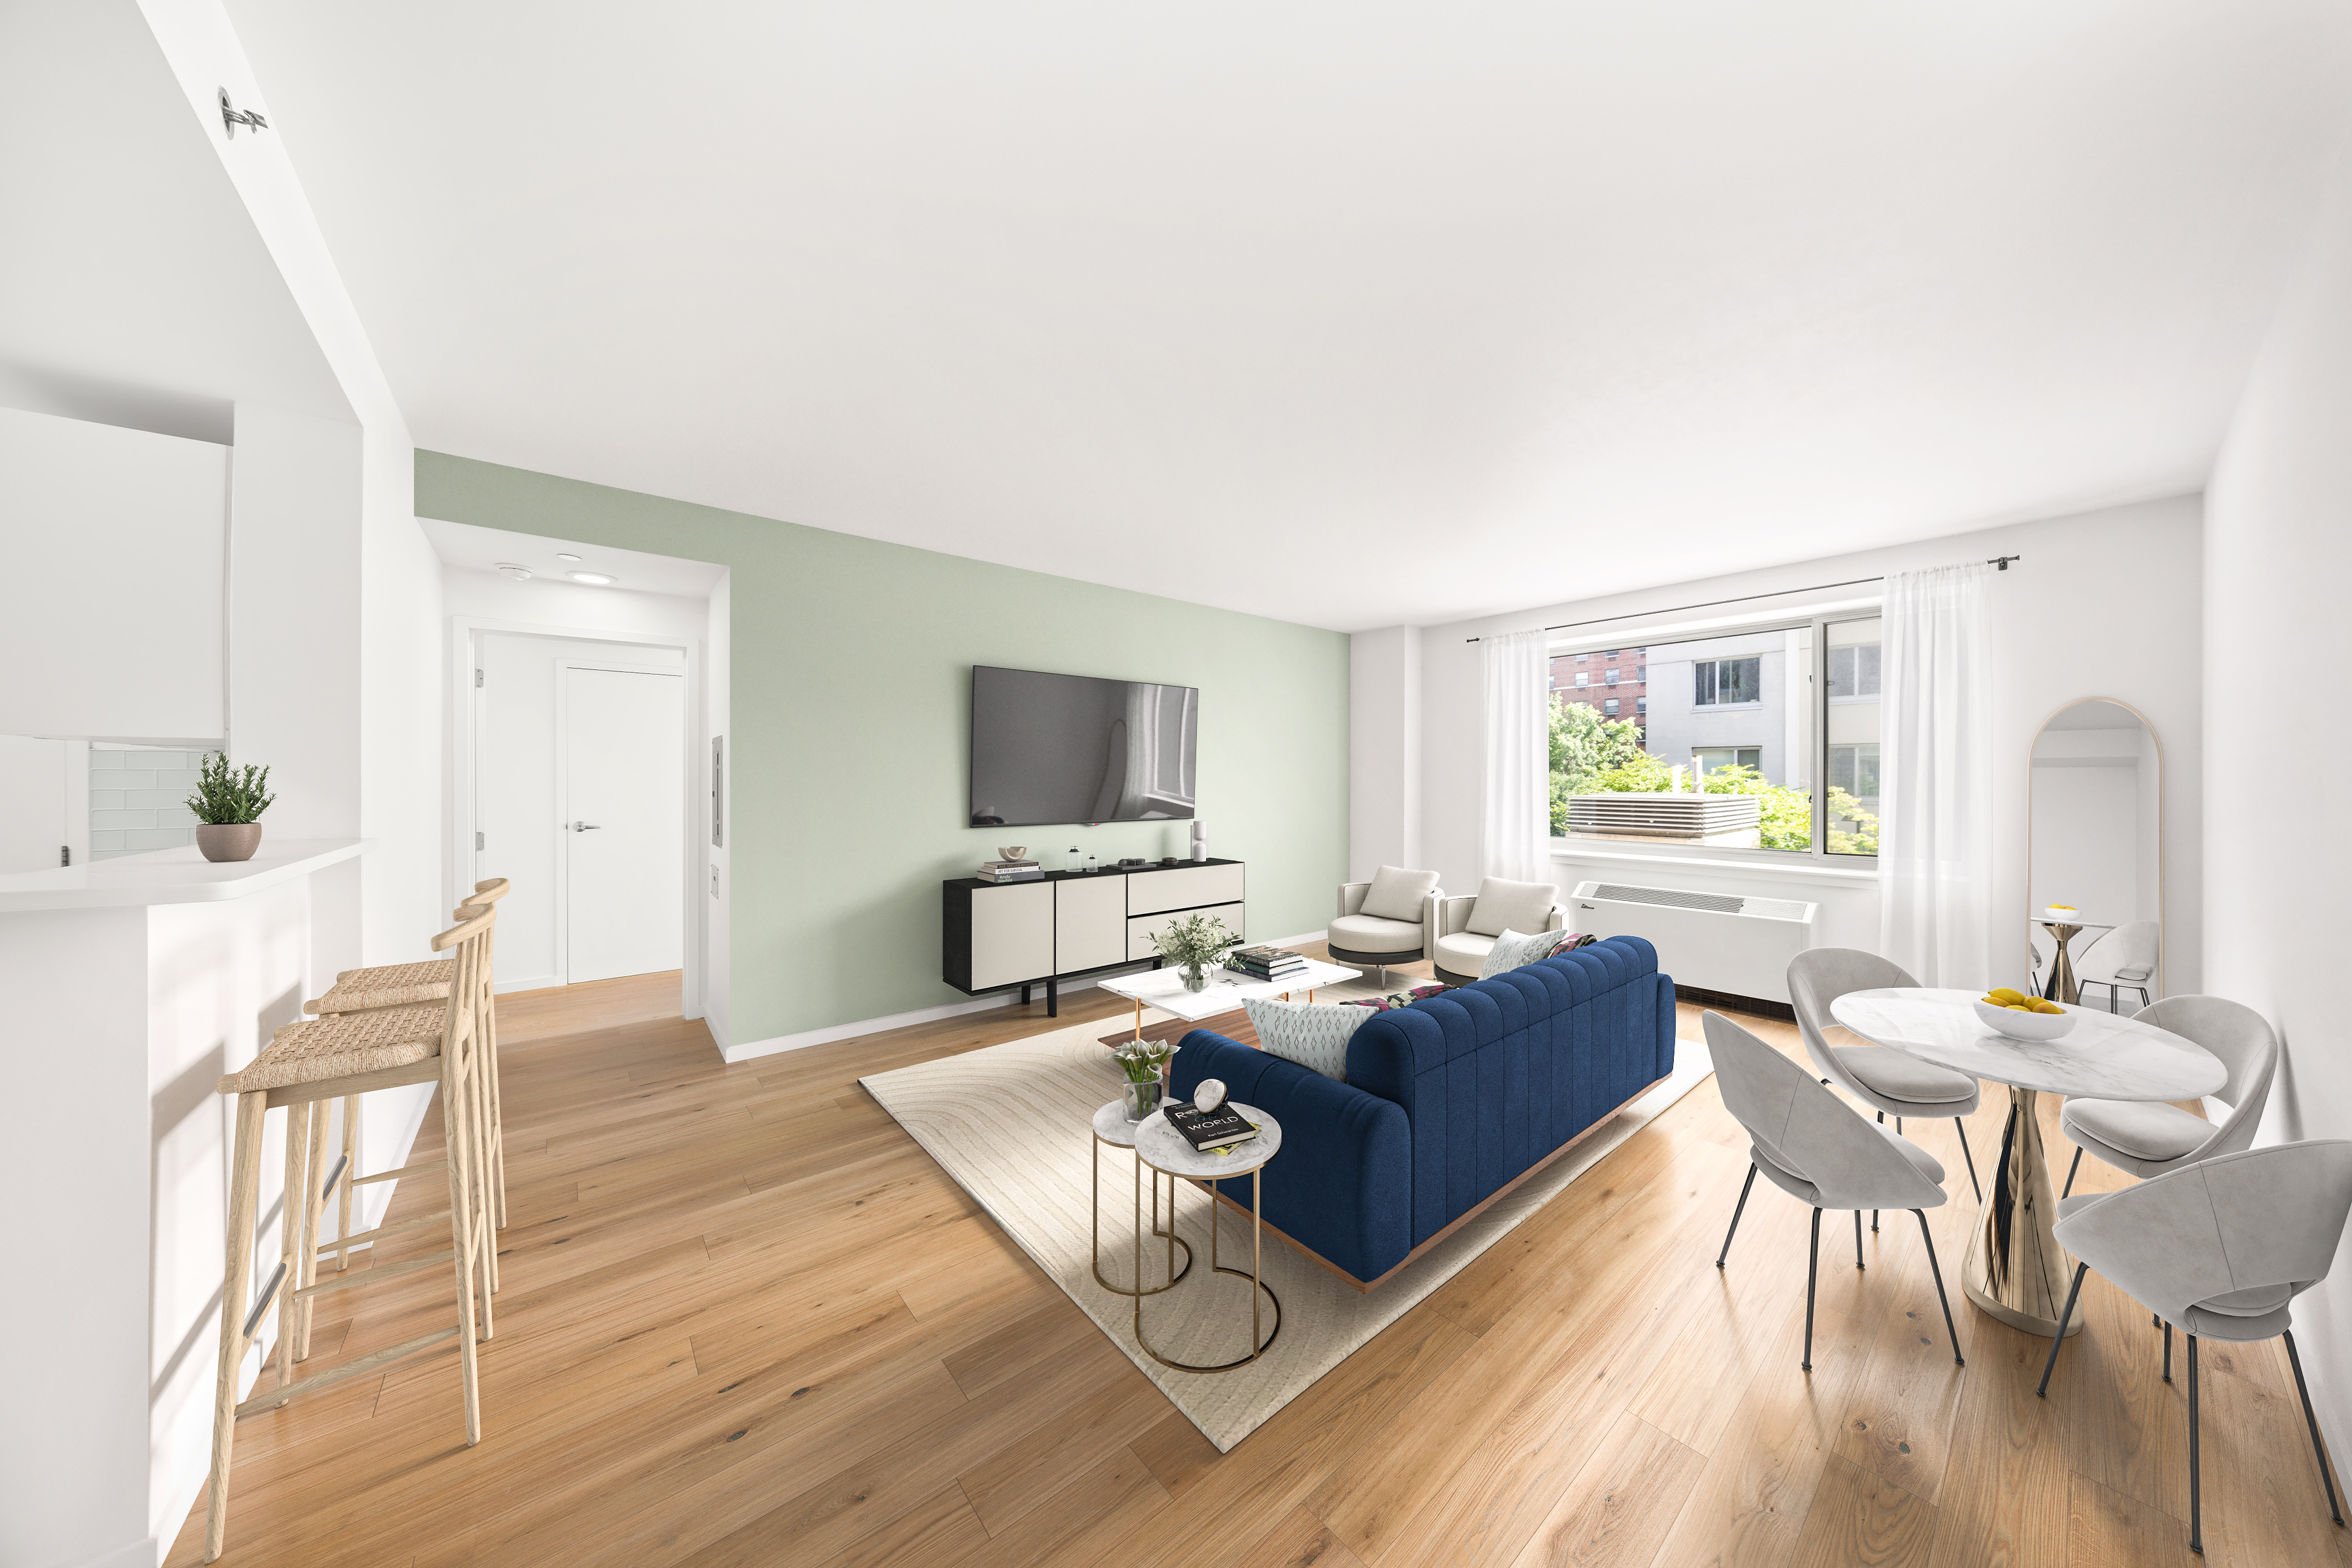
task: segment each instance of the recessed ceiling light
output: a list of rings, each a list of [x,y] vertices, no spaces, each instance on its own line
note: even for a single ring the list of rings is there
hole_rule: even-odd
[[[593,585],[609,585],[616,582],[614,577],[601,573],[574,571],[567,574],[573,581]]]
[[[567,552],[557,552],[555,558],[560,561],[574,563],[581,562],[583,558],[578,554]]]
[[[513,563],[498,563],[494,568],[502,575],[511,580],[521,581],[530,579],[533,574],[523,564]]]

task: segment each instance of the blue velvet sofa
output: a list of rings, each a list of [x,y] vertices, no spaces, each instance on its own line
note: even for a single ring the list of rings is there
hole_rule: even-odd
[[[1349,1039],[1345,1083],[1201,1028],[1185,1035],[1170,1067],[1172,1092],[1188,1099],[1203,1078],[1223,1079],[1234,1100],[1272,1112],[1283,1128],[1283,1147],[1264,1171],[1265,1224],[1367,1289],[1673,1071],[1675,992],[1648,941],[1623,935],[1372,1016]],[[1249,1183],[1224,1183],[1222,1194],[1247,1208]]]

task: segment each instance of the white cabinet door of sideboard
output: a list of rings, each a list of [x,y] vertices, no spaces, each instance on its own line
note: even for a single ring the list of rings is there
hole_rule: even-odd
[[[1128,879],[1123,876],[1098,874],[1093,878],[1063,879],[1052,884],[1056,894],[1055,973],[1065,974],[1127,963],[1129,956],[1125,930]]]
[[[1195,910],[1191,909],[1130,919],[1127,921],[1128,940],[1128,958],[1131,961],[1150,959],[1158,954],[1150,938],[1166,926],[1196,914],[1217,918],[1236,939],[1246,938],[1244,904],[1236,902]]]
[[[1042,881],[978,889],[971,893],[971,989],[977,991],[1045,977],[1055,973],[1055,884]]]
[[[1191,867],[1147,872],[1126,878],[1129,890],[1128,915],[1137,916],[1241,901],[1244,897],[1244,866],[1230,864]]]

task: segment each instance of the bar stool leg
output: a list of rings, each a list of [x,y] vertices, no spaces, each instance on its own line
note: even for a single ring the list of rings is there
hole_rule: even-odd
[[[325,1211],[326,1198],[320,1184],[326,1167],[325,1152],[331,1101],[304,1107],[309,1126],[303,1193],[303,1242],[299,1256],[297,1289],[315,1283],[319,1237]],[[294,1358],[298,1363],[309,1359],[315,1299],[299,1296]]]
[[[284,1176],[280,1206],[281,1262],[285,1273],[277,1303],[277,1338],[275,1351],[278,1388],[291,1382],[296,1326],[300,1320],[294,1293],[300,1276],[301,1215],[305,1207],[301,1198],[305,1178],[302,1162],[309,1136],[308,1122],[312,1107],[306,1103],[288,1107],[284,1138]]]
[[[476,1351],[476,1281],[473,1265],[477,1236],[467,1174],[465,1144],[461,1131],[462,1105],[467,1094],[463,1062],[455,1057],[455,1041],[446,1047],[443,1083],[445,1119],[450,1125],[446,1166],[459,1312],[458,1347],[467,1447],[478,1446],[481,1438]]]
[[[339,1197],[339,1222],[338,1272],[348,1271],[350,1253],[349,1238],[352,1235],[355,1188],[358,1174],[358,1120],[362,1097],[354,1093],[342,1099],[342,1150],[344,1164]]]
[[[223,1551],[227,1508],[227,1490],[237,1403],[237,1383],[247,1344],[244,1327],[255,1247],[266,1090],[238,1095],[226,1244],[226,1252],[212,1454],[207,1483],[207,1517],[204,1562],[217,1561]]]

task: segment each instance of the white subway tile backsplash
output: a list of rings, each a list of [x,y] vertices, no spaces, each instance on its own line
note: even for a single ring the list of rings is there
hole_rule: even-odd
[[[145,789],[127,789],[120,792],[124,797],[121,803],[123,807],[156,809],[178,813],[186,811],[187,791],[165,787]]]
[[[156,787],[173,789],[184,794],[194,791],[200,782],[201,773],[192,765],[175,769],[156,768]]]
[[[155,776],[152,770],[142,768],[127,768],[109,776],[110,786],[125,789],[147,789],[155,787]]]
[[[184,846],[193,843],[193,828],[128,829],[125,834],[126,847],[135,852]]]
[[[118,748],[103,748],[92,746],[89,755],[89,764],[92,772],[118,770],[124,766],[125,752]]]
[[[108,829],[129,830],[153,829],[158,826],[155,812],[151,809],[119,809],[115,810],[93,810],[91,816],[91,830]]]
[[[90,807],[92,811],[122,809],[127,804],[123,798],[126,792],[120,789],[93,787],[90,792]]]
[[[93,829],[89,836],[89,848],[93,855],[101,850],[120,852],[123,848],[121,829]]]

